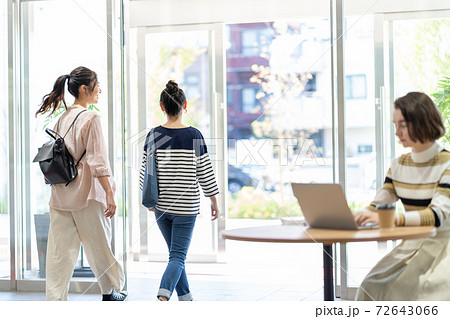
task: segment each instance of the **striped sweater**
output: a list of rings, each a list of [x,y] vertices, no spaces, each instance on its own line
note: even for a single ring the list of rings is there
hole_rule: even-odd
[[[159,126],[154,129],[155,135],[156,157],[156,166],[159,191],[158,198],[158,203],[155,208],[159,211],[174,214],[198,214],[200,206],[200,198],[199,183],[203,191],[204,195],[208,197],[213,196],[219,193],[213,170],[204,139],[200,131],[192,127],[172,129]],[[147,157],[153,151],[145,146],[140,174],[140,186],[142,191]]]
[[[445,224],[450,213],[450,152],[446,151],[437,142],[428,149],[419,153],[411,153],[405,154],[397,158],[392,162],[391,167],[388,171],[384,184],[377,193],[374,200],[367,209],[374,211],[377,204],[383,204],[394,203],[400,199],[405,209],[405,213],[399,215],[398,222],[398,226],[429,225],[433,225],[438,227]],[[446,223],[445,230],[450,229],[450,223]]]

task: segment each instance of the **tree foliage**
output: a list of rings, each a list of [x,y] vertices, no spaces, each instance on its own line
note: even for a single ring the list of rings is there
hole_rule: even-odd
[[[66,109],[62,104],[54,113],[47,116],[44,121],[44,125],[42,129],[43,130],[55,119],[60,115],[66,111]],[[94,105],[92,104],[88,106],[89,111],[90,110],[94,110],[99,111],[99,109]]]
[[[298,116],[299,104],[302,103],[302,94],[308,81],[312,79],[311,73],[300,67],[301,63],[302,55],[298,54],[299,48],[305,40],[302,38],[301,31],[302,25],[298,23],[286,23],[274,22],[271,27],[271,31],[273,39],[266,41],[264,46],[261,50],[260,56],[268,61],[268,66],[262,65],[252,65],[251,68],[254,74],[248,81],[259,85],[260,89],[256,97],[260,102],[262,106],[262,110],[255,110],[256,113],[262,111],[262,115],[257,118],[252,124],[253,131],[256,137],[284,138],[301,135],[308,136],[308,132],[299,128],[298,121]]]
[[[308,40],[302,33],[302,23],[273,23],[271,31],[274,39],[265,42],[265,47],[261,49],[260,56],[268,61],[266,65],[251,65],[253,73],[249,81],[258,85],[260,89],[256,97],[262,106],[262,110],[254,110],[261,113],[256,120],[252,122],[253,133],[258,138],[268,138],[277,139],[278,149],[274,148],[272,156],[280,158],[280,162],[276,166],[278,170],[278,181],[280,192],[280,208],[288,205],[284,195],[286,182],[292,178],[294,172],[299,171],[299,166],[282,164],[281,158],[295,156],[295,152],[300,152],[300,147],[294,148],[294,152],[289,152],[288,148],[292,147],[288,140],[296,139],[299,146],[318,130],[302,127],[305,107],[314,107],[309,104],[310,100],[303,95],[306,85],[312,78],[312,74],[308,71],[311,66],[305,61],[305,57],[302,53],[302,45]]]
[[[165,121],[164,114],[160,111],[159,102],[161,92],[165,87],[168,80],[173,80],[180,84],[183,80],[185,71],[195,63],[197,59],[202,58],[207,53],[206,49],[200,47],[194,43],[190,46],[184,46],[180,47],[166,41],[159,42],[155,40],[152,44],[152,50],[148,50],[147,61],[151,61],[147,68],[147,75],[151,75],[147,80],[147,90],[148,112],[151,123],[156,124]],[[189,116],[185,117],[184,121],[186,125],[197,125],[197,123],[201,123],[204,116],[202,108],[198,104],[196,99],[187,96],[188,101]]]
[[[424,92],[429,94],[435,90],[438,82],[445,76],[450,74],[450,19],[428,19],[426,20],[408,20],[397,24],[395,35],[396,51],[396,60],[402,64],[403,68],[396,68],[396,86],[401,92],[414,90]]]
[[[450,77],[446,77],[438,83],[438,87],[439,91],[431,95],[434,97],[436,106],[440,109],[444,122],[446,128],[446,132],[441,141],[446,144],[450,144]]]
[[[450,19],[427,19],[425,20],[410,20],[399,22],[396,26],[395,35],[396,51],[396,62],[401,63],[402,67],[396,69],[396,80],[395,84],[397,91],[403,94],[409,91],[421,91],[431,95],[435,100],[436,105],[440,109],[446,129],[446,133],[441,142],[446,144],[450,143],[450,76],[450,40]]]

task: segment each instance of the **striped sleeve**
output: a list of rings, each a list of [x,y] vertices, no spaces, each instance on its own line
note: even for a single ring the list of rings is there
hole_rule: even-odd
[[[450,164],[442,175],[439,181],[434,194],[431,202],[428,208],[432,211],[436,219],[435,226],[439,226],[443,224],[447,219],[450,213]]]
[[[399,215],[399,219],[398,226],[434,226],[438,227],[444,223],[450,213],[450,168],[445,170],[438,183],[430,204],[424,209],[412,211],[408,211]]]
[[[435,219],[433,215],[433,212],[428,208],[426,208],[426,209],[418,211],[416,210],[412,211],[408,211],[404,213],[399,213],[398,218],[397,226],[417,226],[434,225]]]
[[[147,159],[147,153],[145,149],[144,148],[142,159],[142,163],[141,165],[139,178],[140,190],[143,191],[143,187],[144,181],[145,170]]]
[[[384,183],[382,187],[377,193],[374,199],[367,208],[368,210],[372,211],[376,211],[376,205],[381,204],[392,204],[398,201],[398,197],[394,188],[392,176],[391,169],[389,169],[386,176]]]
[[[196,175],[200,185],[206,197],[210,197],[215,195],[219,193],[212,166],[208,153],[204,153],[204,154],[198,157],[197,160]]]
[[[436,216],[433,210],[429,207],[421,210],[408,211],[403,213],[398,214],[398,221],[397,225],[400,226],[439,226],[439,219],[436,219]]]

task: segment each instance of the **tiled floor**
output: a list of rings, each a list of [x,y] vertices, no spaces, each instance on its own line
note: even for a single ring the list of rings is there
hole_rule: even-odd
[[[227,241],[227,252],[219,255],[219,261],[215,263],[187,263],[186,268],[192,292],[195,300],[202,301],[323,301],[323,281],[322,246],[318,244],[285,244]],[[161,262],[128,262],[128,289],[130,301],[151,301],[156,300],[156,294],[161,276],[167,263]],[[357,256],[357,260],[351,259],[349,263],[355,266],[349,279],[350,284],[355,285],[364,275],[376,261],[376,246],[369,250],[367,244],[352,247],[352,256]],[[0,300],[45,300],[45,293],[5,292],[0,292]],[[99,300],[100,295],[78,294],[70,294],[69,299],[86,301]],[[176,292],[170,301],[177,301]]]
[[[227,245],[227,253],[220,255],[219,263],[188,263],[186,267],[191,289],[195,300],[204,301],[299,301],[303,300],[316,301],[323,300],[322,261],[322,252],[320,246],[300,244],[279,244],[236,242],[229,241]],[[165,268],[166,264],[161,262],[129,262],[128,283],[129,301],[151,301],[156,299],[155,294],[158,288],[160,277]],[[0,300],[45,300],[45,293],[5,292],[0,292]],[[78,294],[70,294],[69,299],[86,301],[99,300],[100,295]],[[170,300],[177,301],[176,295]]]

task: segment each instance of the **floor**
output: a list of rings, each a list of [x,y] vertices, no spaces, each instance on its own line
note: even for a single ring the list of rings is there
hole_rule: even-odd
[[[227,247],[227,253],[220,255],[219,262],[215,263],[190,263],[186,265],[191,290],[195,300],[202,301],[318,301],[323,300],[322,254],[321,247],[313,244],[278,244],[235,242],[228,242]],[[128,281],[129,301],[152,301],[156,299],[155,294],[158,288],[160,277],[165,268],[166,264],[162,262],[130,262],[128,266]],[[15,300],[45,300],[45,293],[13,292],[0,292],[0,301]],[[100,299],[100,295],[84,294],[70,294],[69,299],[73,301],[95,301]],[[176,294],[170,301],[177,301]]]
[[[226,252],[219,254],[217,263],[187,263],[186,268],[192,292],[195,300],[201,301],[323,301],[323,281],[322,246],[318,244],[282,244],[226,241]],[[156,301],[156,294],[161,276],[166,266],[166,262],[128,262],[128,283],[129,301]],[[377,257],[376,247],[369,243],[350,247],[349,256],[357,256],[357,258],[349,258],[349,264],[353,266],[349,273],[349,285],[357,286],[365,274],[381,255]],[[15,300],[45,300],[45,295],[42,291],[38,293],[24,292],[0,292],[0,301]],[[69,294],[69,300],[76,301],[95,301],[100,299],[100,295],[84,294]],[[176,292],[170,301],[177,301]]]

